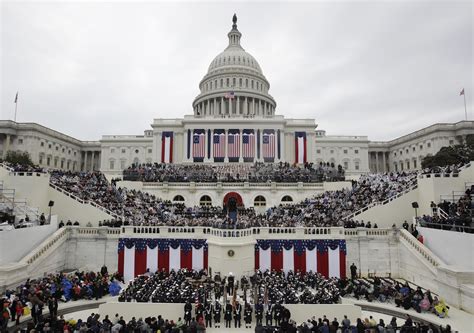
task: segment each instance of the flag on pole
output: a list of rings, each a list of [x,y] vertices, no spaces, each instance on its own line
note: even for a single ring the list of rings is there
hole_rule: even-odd
[[[463,88],[460,93],[460,96],[464,95],[464,88]]]
[[[16,104],[18,100],[18,93],[17,91],[16,96],[14,102]]]
[[[234,99],[235,95],[234,96],[234,91],[229,91],[231,92],[227,92],[225,96],[225,98],[230,99]]]

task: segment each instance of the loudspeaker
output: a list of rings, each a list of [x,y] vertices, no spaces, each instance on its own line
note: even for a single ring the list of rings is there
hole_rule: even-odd
[[[419,206],[417,202],[412,202],[412,208],[419,208]]]
[[[54,205],[54,201],[50,201],[49,200],[48,207],[53,207]]]

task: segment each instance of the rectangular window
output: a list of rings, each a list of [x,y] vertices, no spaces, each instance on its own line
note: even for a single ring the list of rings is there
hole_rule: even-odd
[[[50,157],[47,157],[47,166],[51,165],[50,164]]]
[[[122,154],[125,154],[126,150],[127,149],[123,149],[121,150]]]
[[[150,147],[148,150],[149,155],[150,154],[152,153],[152,149]]]
[[[416,149],[415,148],[415,147],[412,148],[413,150],[414,153]]]
[[[347,170],[348,168],[348,162],[346,161],[344,161],[344,169]]]
[[[427,147],[430,148],[431,147],[431,143],[427,143]]]
[[[354,150],[354,153],[357,154],[359,153],[359,150],[355,149],[357,150]]]
[[[408,161],[406,162],[407,166],[407,169],[410,169],[410,162]]]
[[[355,162],[355,170],[359,170],[359,162]]]
[[[115,149],[113,148],[111,148],[110,152],[113,153],[115,153]]]
[[[120,165],[121,170],[124,170],[126,166],[126,161],[125,160],[121,160]]]
[[[18,139],[18,144],[23,144],[23,139]]]
[[[43,158],[41,155],[39,158],[39,163],[40,165],[43,164]]]
[[[344,154],[347,154],[348,152],[349,151],[345,149],[344,151],[343,149]]]
[[[49,143],[48,148],[51,149],[52,145],[50,144]]]
[[[112,170],[114,169],[114,162],[112,159],[110,162],[109,169]]]
[[[321,152],[320,148],[319,150],[318,148],[316,151],[317,154],[320,154]]]
[[[423,149],[423,145],[420,145],[420,148],[418,149],[422,150]]]
[[[334,152],[334,150],[330,150],[330,153],[333,154]]]
[[[449,140],[449,145],[453,145],[454,144],[454,140]]]
[[[417,161],[415,160],[413,160],[413,165],[416,170],[417,167]]]
[[[40,145],[42,147],[44,147],[44,142],[41,142]]]
[[[65,168],[64,167],[64,162],[62,159],[61,164],[61,169]]]

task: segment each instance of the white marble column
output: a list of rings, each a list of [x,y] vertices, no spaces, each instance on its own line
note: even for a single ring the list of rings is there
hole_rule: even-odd
[[[248,115],[248,100],[246,96],[244,99],[244,106],[243,111],[244,115]]]
[[[228,99],[229,107],[229,115],[232,115],[233,111],[232,104],[232,99]]]
[[[375,152],[375,172],[378,173],[379,171],[379,165],[378,156],[378,152]]]
[[[240,105],[240,97],[237,97],[236,114],[239,115],[241,114]]]
[[[217,98],[214,98],[214,106],[213,115],[216,116],[217,114]]]
[[[88,171],[87,166],[88,159],[87,152],[86,150],[84,153],[84,171]]]
[[[252,115],[254,116],[256,115],[255,108],[255,98],[252,98]]]

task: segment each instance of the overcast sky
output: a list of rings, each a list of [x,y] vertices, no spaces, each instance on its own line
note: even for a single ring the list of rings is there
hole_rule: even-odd
[[[36,122],[82,140],[96,140],[107,134],[143,134],[155,118],[173,118],[192,113],[192,101],[199,94],[198,83],[206,73],[210,63],[227,45],[233,12],[237,13],[242,46],[257,59],[271,85],[270,92],[277,102],[277,114],[292,118],[315,118],[318,128],[326,130],[328,135],[368,135],[370,140],[389,140],[437,122],[456,122],[464,119],[464,103],[460,91],[465,87],[469,117],[473,119],[473,6],[472,2],[313,2],[290,3],[286,2],[229,2],[221,4],[214,2],[13,2],[3,1],[1,5],[1,119],[13,119],[15,93],[19,91],[17,121],[22,122]]]

